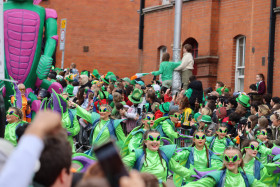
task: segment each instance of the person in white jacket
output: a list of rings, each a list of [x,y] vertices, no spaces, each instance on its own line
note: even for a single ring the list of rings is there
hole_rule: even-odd
[[[183,52],[184,52],[181,64],[175,69],[173,70],[182,71],[182,77],[183,89],[186,91],[189,83],[189,77],[193,75],[192,72],[194,68],[194,61],[191,51],[192,53],[192,46],[189,44],[185,44],[183,47]]]

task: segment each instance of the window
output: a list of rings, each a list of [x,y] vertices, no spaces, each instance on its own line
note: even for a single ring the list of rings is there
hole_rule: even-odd
[[[157,68],[161,67],[160,66],[161,61],[162,63],[162,58],[163,54],[167,52],[167,47],[166,46],[162,46],[158,48],[158,59],[159,57],[157,64]],[[159,79],[161,82],[161,75],[159,75]]]
[[[163,46],[159,48],[159,63],[163,62],[162,61],[162,58],[163,54],[167,52],[167,50],[166,46]]]
[[[246,38],[245,36],[241,36],[236,39],[236,63],[235,80],[235,90],[236,92],[239,91],[243,92],[244,90],[244,84],[245,66],[245,54],[246,42]]]
[[[182,47],[182,49],[185,44],[189,44],[191,45],[193,49],[192,50],[192,54],[194,59],[198,57],[198,43],[195,38],[189,37],[191,38],[186,39],[183,44]],[[194,68],[192,73],[194,74],[192,75],[197,75],[197,65],[198,64],[194,63]],[[181,51],[181,52],[183,56],[183,48]]]
[[[170,0],[162,0],[162,5],[170,4]]]

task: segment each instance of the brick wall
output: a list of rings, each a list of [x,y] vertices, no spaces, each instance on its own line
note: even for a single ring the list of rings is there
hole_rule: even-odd
[[[140,0],[128,1],[130,0],[120,0],[116,1],[106,0],[90,0],[76,1],[62,0],[56,1],[50,0],[48,1],[43,1],[40,5],[48,8],[52,8],[56,10],[58,14],[58,34],[60,30],[60,23],[62,18],[67,18],[67,30],[66,39],[65,60],[64,67],[69,67],[70,63],[75,62],[79,70],[87,69],[92,71],[96,67],[100,73],[105,73],[108,71],[112,71],[121,77],[130,76],[139,71],[138,52],[138,41],[139,19],[139,15],[137,12],[140,6]],[[61,59],[61,51],[57,50],[57,66],[60,67]],[[83,46],[89,46],[89,52],[83,52]]]
[[[196,0],[183,3],[182,16],[182,29],[181,44],[188,38],[193,37],[198,43],[198,57],[206,58],[207,56],[218,57],[218,62],[216,76],[214,71],[208,68],[206,72],[205,68],[198,69],[198,75],[207,74],[211,74],[206,81],[205,76],[200,76],[205,88],[209,86],[214,86],[216,80],[224,82],[229,87],[233,90],[235,89],[235,74],[236,52],[236,38],[242,35],[246,37],[245,62],[245,76],[244,91],[249,92],[249,85],[256,83],[256,74],[263,73],[267,79],[268,52],[270,8],[270,1],[257,0],[253,1],[235,0],[223,0],[219,1],[213,0]],[[144,50],[144,71],[157,70],[158,58],[157,50],[159,46],[167,46],[167,51],[172,55],[173,30],[174,26],[174,6],[173,8],[147,13],[145,17]],[[279,68],[280,50],[279,45],[280,37],[279,33],[280,23],[280,14],[277,14],[275,48],[274,84],[273,89],[273,95],[280,95],[279,79],[280,73]],[[262,66],[262,58],[265,57],[265,64]],[[280,6],[280,1],[278,0],[278,6]],[[209,67],[208,66],[199,66],[201,67]]]

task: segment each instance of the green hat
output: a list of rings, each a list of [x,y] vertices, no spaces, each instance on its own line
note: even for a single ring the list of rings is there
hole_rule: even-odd
[[[136,83],[136,80],[131,80],[130,84],[133,85],[137,84]]]
[[[198,112],[194,114],[195,123],[196,122],[198,121],[198,117],[201,116],[201,113]]]
[[[239,95],[237,99],[236,97],[236,101],[242,105],[242,106],[246,107],[250,107],[249,100],[250,102],[250,97],[246,95]]]
[[[78,75],[72,74],[71,74],[67,76],[66,79],[67,80],[70,82],[73,82],[75,77]]]
[[[100,82],[98,80],[94,80],[90,83],[93,85],[94,84],[98,84]]]
[[[159,110],[163,113],[166,114],[164,113],[169,113],[170,102],[165,102],[167,103],[164,103],[159,106]]]
[[[127,77],[123,78],[122,80],[127,82],[130,83],[132,81]]]
[[[143,95],[143,91],[137,88],[135,88],[132,93],[132,94],[128,96],[128,98],[132,103],[137,104],[142,103],[143,100],[142,95]]]
[[[109,97],[109,93],[106,91],[99,91],[99,95],[101,100],[104,99],[108,99]]]
[[[58,71],[61,72],[64,71],[60,68],[54,68],[54,71]]]
[[[97,69],[94,69],[92,73],[93,77],[94,77],[98,79],[100,78],[100,75]]]
[[[114,73],[112,72],[107,72],[107,73],[103,79],[101,76],[101,78],[105,83],[109,84],[109,82],[110,80],[114,82],[117,80],[117,79]]]
[[[212,120],[210,116],[208,115],[203,115],[200,121],[203,122],[208,123],[212,123]]]
[[[87,75],[88,77],[88,71],[83,71],[82,70],[81,75]]]
[[[67,91],[68,95],[72,97],[73,96],[75,96],[73,94],[74,86],[73,86],[69,84],[68,84],[66,88],[66,93]]]
[[[138,84],[142,86],[146,86],[145,85],[143,81],[136,81],[136,84]]]

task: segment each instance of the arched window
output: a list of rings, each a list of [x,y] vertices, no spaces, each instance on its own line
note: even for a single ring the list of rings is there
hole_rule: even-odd
[[[239,91],[243,92],[244,90],[244,84],[245,66],[245,57],[246,41],[246,37],[244,36],[238,36],[236,37],[235,38],[236,49],[235,66],[235,90],[236,92]]]
[[[167,52],[167,47],[165,46],[161,46],[159,47],[158,48],[158,55],[157,68],[161,67],[160,66],[161,61],[162,63],[162,58],[163,54]],[[161,75],[159,75],[159,79],[161,82]]]
[[[198,43],[194,38],[190,37],[191,38],[186,39],[182,45],[182,48],[183,49],[183,47],[185,44],[190,44],[192,47],[193,48],[192,53],[194,60],[197,56],[198,58]],[[193,75],[197,75],[197,66],[195,62],[194,65]],[[183,51],[182,49],[182,55],[183,53]]]
[[[162,58],[163,54],[167,52],[167,47],[166,46],[162,46],[158,48],[159,60],[158,58],[159,65],[162,61]]]

